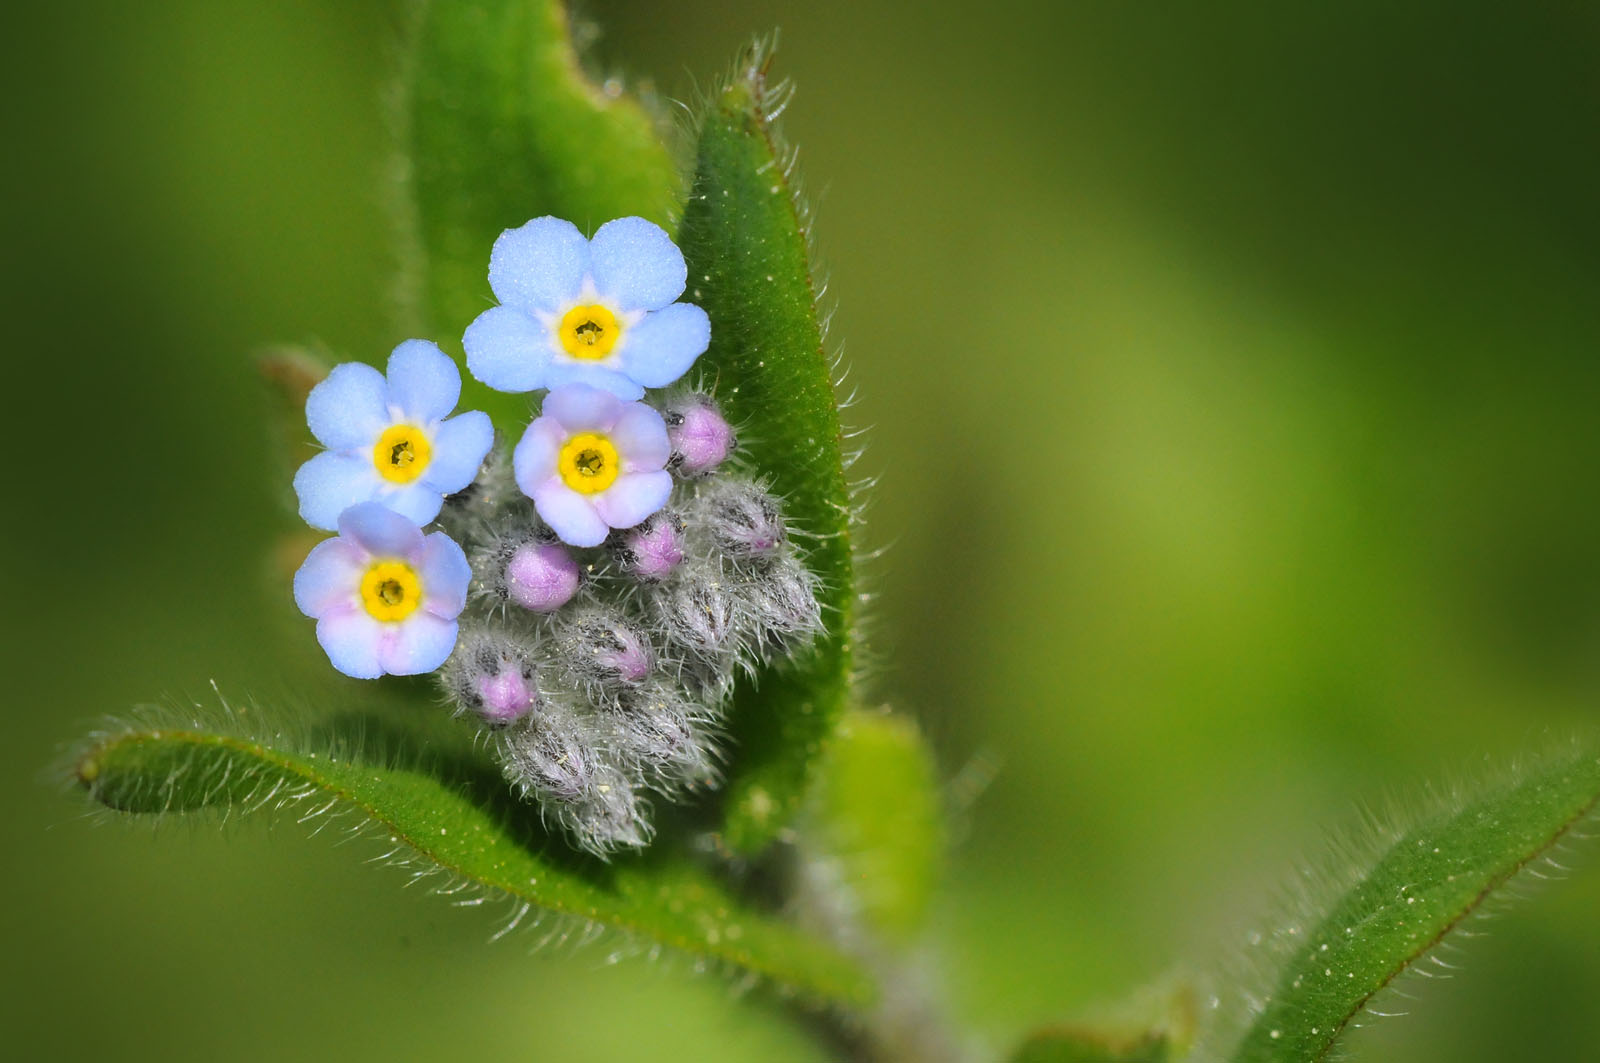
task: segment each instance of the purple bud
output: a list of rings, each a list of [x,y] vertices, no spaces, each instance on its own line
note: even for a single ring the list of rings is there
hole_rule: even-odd
[[[473,628],[462,632],[455,650],[441,671],[440,680],[461,711],[470,710],[492,727],[503,727],[528,714],[539,702],[539,692],[529,647],[504,633]]]
[[[578,564],[562,546],[556,544],[527,543],[515,549],[505,567],[505,584],[508,598],[531,611],[543,613],[552,611],[567,603],[577,591],[581,579]]]
[[[521,670],[513,667],[503,669],[496,673],[475,677],[474,686],[481,702],[477,710],[486,721],[495,725],[506,725],[526,714],[537,700],[537,692]]]
[[[654,668],[655,656],[650,646],[639,633],[618,617],[602,611],[593,611],[581,616],[565,628],[558,640],[567,672],[578,681],[603,688],[617,685],[634,686],[643,681]]]
[[[734,433],[714,403],[705,395],[694,395],[669,408],[665,418],[672,450],[669,465],[683,476],[702,476],[711,471],[728,457],[735,445]]]
[[[683,539],[683,524],[681,519],[669,513],[659,513],[625,534],[618,554],[621,568],[645,582],[658,582],[670,574],[684,560]]]

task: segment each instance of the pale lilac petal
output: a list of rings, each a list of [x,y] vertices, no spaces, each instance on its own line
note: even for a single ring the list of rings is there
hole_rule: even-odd
[[[625,528],[634,526],[664,506],[672,490],[672,479],[670,474],[664,471],[624,473],[605,491],[593,496],[593,508],[604,523],[614,528]]]
[[[390,422],[387,411],[387,386],[383,375],[374,368],[362,363],[345,363],[335,367],[326,378],[313,387],[307,398],[306,411],[308,425],[313,435],[327,448],[338,450],[372,446]]]
[[[432,342],[414,339],[403,343],[394,349],[387,364],[388,404],[397,409],[403,421],[421,426],[441,420],[450,414],[459,399],[461,387],[460,374],[454,361]]]
[[[710,338],[710,322],[704,310],[692,304],[674,303],[645,316],[643,320],[625,331],[617,357],[618,368],[633,380],[648,388],[663,387],[679,379],[708,347]]]
[[[405,518],[420,528],[430,523],[435,519],[442,508],[443,495],[423,479],[409,484],[395,484],[384,482],[376,494],[375,501]]]
[[[513,452],[513,472],[515,481],[523,492],[531,497],[535,489],[556,474],[558,453],[568,434],[554,418],[540,417],[530,424]]]
[[[378,649],[378,659],[384,671],[394,675],[416,675],[434,671],[444,663],[454,646],[458,635],[458,624],[453,620],[442,619],[425,610],[419,610],[400,623],[386,625]]]
[[[311,526],[325,530],[334,530],[341,512],[353,505],[370,500],[379,493],[384,483],[369,455],[356,455],[329,451],[317,455],[302,465],[294,477],[294,489],[298,498],[300,515]]]
[[[416,523],[378,502],[364,502],[346,510],[339,516],[338,526],[341,537],[352,540],[373,557],[411,559],[418,555],[423,545],[423,535]]]
[[[541,406],[541,417],[553,417],[567,432],[604,431],[612,426],[623,411],[623,403],[617,396],[606,390],[584,384],[574,384],[551,390]]]
[[[557,479],[551,479],[530,492],[539,515],[561,540],[572,546],[585,547],[596,546],[603,542],[609,531],[609,526],[598,514],[590,499],[567,487]]]
[[[656,410],[642,403],[628,403],[607,433],[617,447],[625,470],[649,471],[663,469],[672,452],[664,420]]]
[[[619,370],[600,363],[558,357],[553,359],[544,372],[544,386],[552,389],[581,384],[604,390],[624,400],[640,399],[644,393],[644,387]]]
[[[503,232],[493,245],[488,275],[491,289],[502,304],[524,310],[554,312],[571,303],[579,294],[584,277],[590,267],[589,243],[571,222],[548,216],[531,220],[521,227]]]
[[[494,307],[480,314],[468,327],[463,337],[468,369],[477,380],[494,389],[507,392],[523,392],[547,386],[545,378],[553,353],[551,331],[521,310],[506,307]]]
[[[422,589],[424,609],[438,617],[451,620],[463,610],[472,573],[461,547],[441,531],[426,535],[420,555],[416,558],[416,570]]]
[[[358,606],[326,613],[318,622],[316,629],[317,638],[335,669],[348,676],[360,679],[376,679],[385,672],[380,659],[380,647],[384,634],[384,626]]]
[[[493,443],[494,435],[492,423],[487,415],[480,411],[469,411],[441,423],[432,438],[432,456],[419,482],[442,494],[451,494],[464,489],[475,479]]]
[[[331,611],[357,604],[359,585],[367,560],[358,548],[342,539],[334,538],[318,543],[310,552],[294,576],[293,589],[296,604],[305,615],[316,619]]]
[[[643,218],[629,217],[614,220],[602,225],[589,243],[590,271],[599,294],[625,311],[658,309],[672,303],[684,291],[687,273],[683,256],[664,230]]]

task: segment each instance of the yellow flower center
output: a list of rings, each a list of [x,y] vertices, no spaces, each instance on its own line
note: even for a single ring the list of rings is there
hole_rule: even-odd
[[[425,433],[418,427],[407,424],[394,424],[382,433],[374,447],[373,457],[376,468],[385,479],[397,483],[410,483],[422,475],[431,457],[431,445]]]
[[[616,447],[607,437],[594,433],[581,433],[570,437],[558,454],[557,467],[564,484],[581,494],[593,494],[606,490],[620,475],[620,460]]]
[[[380,560],[370,564],[361,580],[360,591],[363,604],[370,615],[379,622],[396,622],[406,619],[422,602],[421,584],[414,569],[404,561]]]
[[[622,330],[621,324],[610,310],[600,305],[580,305],[574,307],[564,315],[558,327],[558,335],[563,348],[570,357],[585,360],[600,360],[609,355],[620,337]]]

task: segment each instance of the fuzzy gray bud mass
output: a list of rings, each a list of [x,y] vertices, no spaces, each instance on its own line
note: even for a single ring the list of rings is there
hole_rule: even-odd
[[[599,548],[563,547],[516,489],[504,460],[492,453],[474,485],[447,500],[439,522],[465,547],[473,569],[473,593],[460,621],[460,638],[438,679],[457,712],[484,726],[513,790],[538,805],[546,822],[565,831],[575,844],[598,855],[646,844],[652,833],[647,793],[667,798],[716,783],[721,752],[717,744],[735,676],[803,647],[822,629],[815,579],[794,551],[779,500],[709,444],[733,438],[709,396],[689,394],[668,411],[681,424],[691,412],[703,437],[685,436],[692,460],[680,463],[668,508]]]

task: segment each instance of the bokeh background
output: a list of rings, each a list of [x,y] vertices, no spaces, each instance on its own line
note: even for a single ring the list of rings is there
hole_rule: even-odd
[[[955,1017],[996,1050],[1029,1024],[1069,1017],[1176,969],[1205,970],[1323,834],[1391,791],[1593,725],[1600,710],[1600,165],[1600,15],[1584,4],[1081,4],[590,0],[601,64],[690,100],[752,32],[783,28],[779,66],[801,89],[785,120],[820,206],[819,230],[870,442],[877,591],[874,693],[922,719],[963,798],[932,943]],[[584,952],[528,954],[527,937],[488,946],[489,914],[456,910],[291,822],[148,830],[91,822],[46,766],[100,714],[140,702],[228,695],[310,703],[344,695],[270,581],[287,479],[251,357],[266,341],[317,341],[342,355],[380,361],[392,345],[383,91],[396,50],[404,0],[81,2],[11,6],[3,20],[5,398],[4,651],[13,682],[3,721],[0,1031],[13,1058],[811,1059],[817,1052],[775,1014],[732,1000],[718,982]],[[1592,1058],[1600,1048],[1600,869],[1593,868],[1488,925],[1464,972],[1352,1041],[1373,1062]]]

